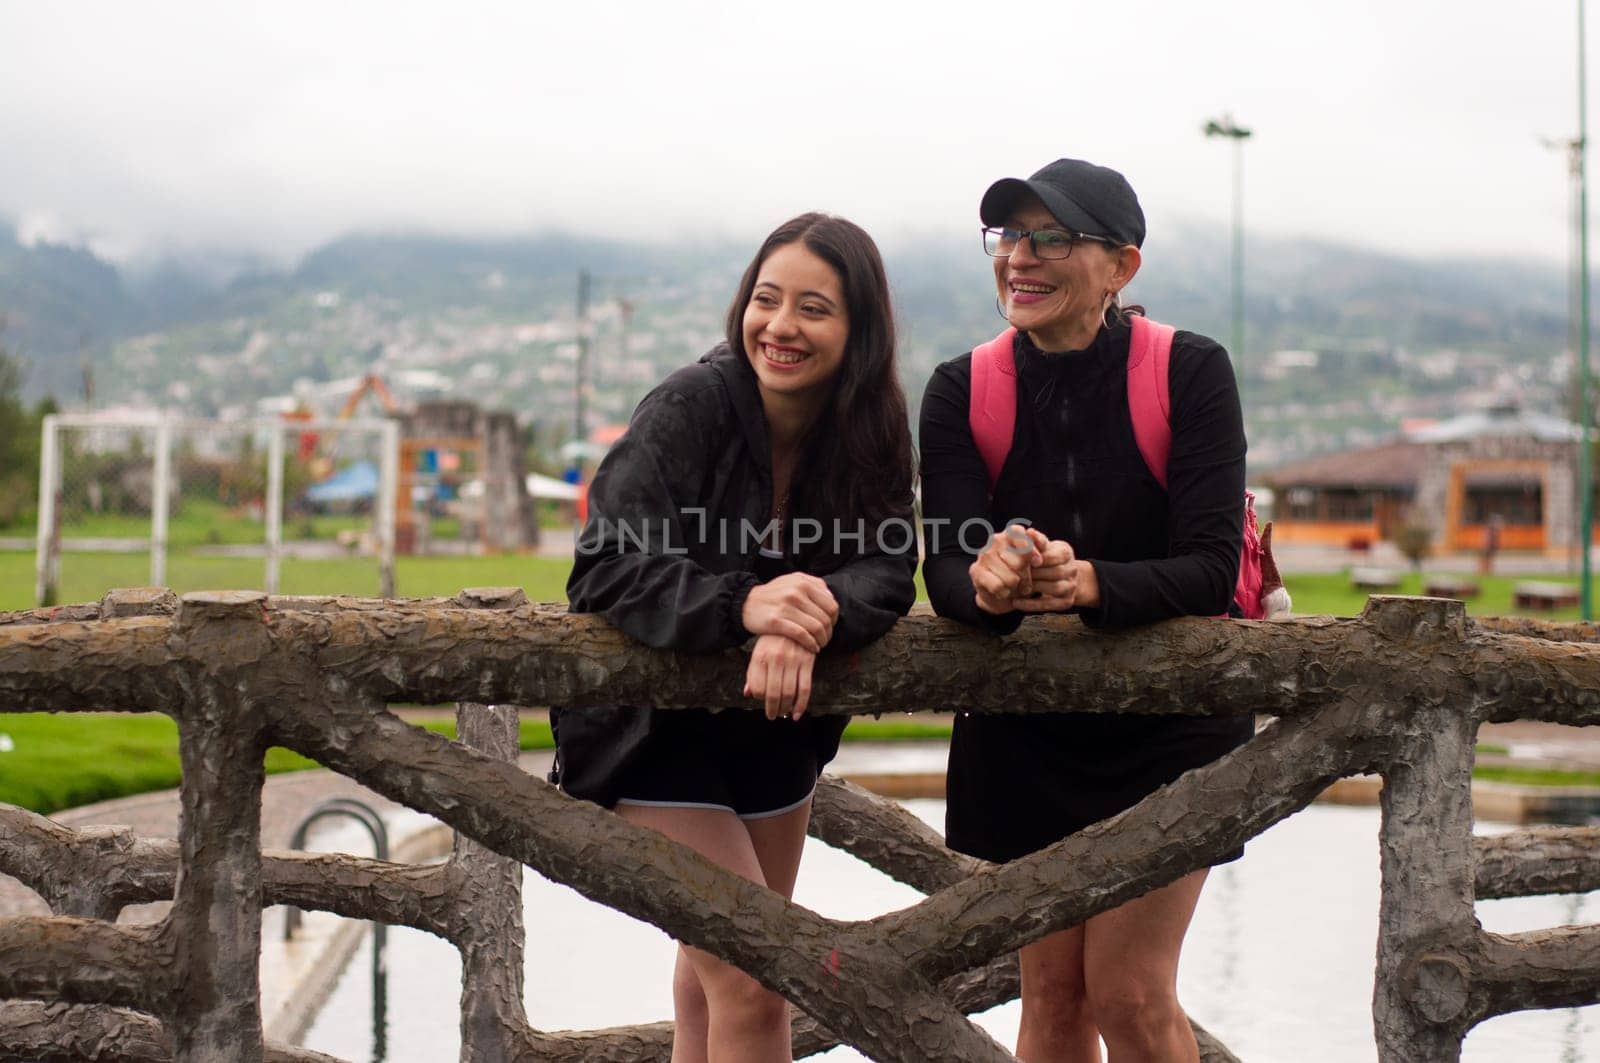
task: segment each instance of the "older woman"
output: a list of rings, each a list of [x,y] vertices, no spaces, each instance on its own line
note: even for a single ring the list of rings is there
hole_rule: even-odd
[[[1016,330],[983,354],[1000,362],[999,386],[1016,388],[1009,449],[986,460],[973,417],[974,355],[964,355],[938,367],[926,388],[920,431],[929,595],[937,612],[991,633],[1010,634],[1030,613],[1074,611],[1093,627],[1118,628],[1184,615],[1228,613],[1240,559],[1246,447],[1235,380],[1226,352],[1209,338],[1179,330],[1171,340],[1168,378],[1170,441],[1164,485],[1143,454],[1130,413],[1129,364],[1135,308],[1122,309],[1118,295],[1139,270],[1146,223],[1137,197],[1121,173],[1083,161],[1062,158],[1026,179],[1002,179],[987,189],[979,208],[1002,314]],[[949,765],[947,839],[952,848],[993,862],[1014,860],[1130,807],[1162,785],[1249,740],[1251,718],[1076,713],[1066,705],[1058,715],[960,715],[956,721]],[[1099,1060],[1102,1038],[1113,1062],[1197,1060],[1197,1046],[1175,994],[1180,948],[1208,872],[1201,871],[1021,949],[1022,1022],[1016,1054],[1030,1062]],[[977,517],[997,529],[1019,520],[1028,524],[977,541],[951,532]]]

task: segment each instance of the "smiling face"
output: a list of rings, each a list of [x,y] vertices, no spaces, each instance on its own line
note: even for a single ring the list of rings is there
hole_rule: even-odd
[[[1101,327],[1108,294],[1118,292],[1131,279],[1138,266],[1138,252],[1130,247],[1114,248],[1098,241],[1076,241],[1069,258],[1044,260],[1035,255],[1031,240],[1020,240],[1010,256],[992,259],[999,297],[1006,317],[1017,329],[1027,332],[1042,349],[1050,351],[1078,350],[1088,346]],[[1005,227],[1026,230],[1063,227],[1039,200],[1030,196],[1020,200],[1004,221]]]
[[[742,320],[743,348],[755,372],[764,402],[801,403],[814,410],[822,407],[829,386],[842,366],[850,325],[841,279],[832,267],[798,241],[775,248],[762,263]]]

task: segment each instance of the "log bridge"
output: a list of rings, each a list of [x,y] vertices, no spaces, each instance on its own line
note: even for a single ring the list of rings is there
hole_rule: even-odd
[[[1247,746],[1160,789],[1133,809],[1019,861],[994,868],[952,854],[910,814],[837,780],[820,787],[812,832],[928,894],[917,906],[860,922],[826,919],[516,768],[516,705],[716,704],[743,681],[741,652],[691,657],[643,649],[603,622],[493,588],[430,601],[268,597],[254,592],[113,591],[102,602],[0,615],[0,712],[162,711],[178,721],[183,772],[180,839],[161,843],[118,830],[74,831],[11,806],[0,806],[0,869],[36,889],[56,914],[0,921],[0,1061],[126,1060],[141,1063],[328,1063],[324,1055],[263,1041],[257,976],[263,906],[282,903],[428,930],[453,942],[463,955],[462,1060],[667,1060],[669,1024],[574,1032],[533,1030],[521,1007],[524,937],[519,890],[524,866],[737,965],[793,1003],[797,1057],[843,1041],[880,1061],[1008,1061],[1014,1057],[965,1017],[1016,995],[1015,949],[1204,867],[1303,807],[1337,778],[1380,773],[1382,888],[1372,1031],[1383,1063],[1459,1060],[1462,1037],[1479,1021],[1514,1010],[1584,1005],[1600,998],[1600,926],[1501,935],[1481,930],[1474,899],[1600,888],[1595,831],[1546,828],[1474,840],[1470,780],[1476,729],[1484,721],[1600,722],[1600,650],[1594,625],[1468,619],[1459,601],[1373,597],[1361,617],[1247,622],[1192,618],[1111,634],[1063,617],[1032,618],[1016,635],[993,639],[919,612],[859,655],[819,659],[812,712],[852,713],[938,709],[1033,713],[1069,704],[1101,711],[1253,712],[1273,719]],[[455,828],[458,842],[446,863],[419,867],[340,855],[261,852],[259,830],[264,750],[281,744]],[[461,740],[453,742],[401,721],[390,703],[458,703]],[[146,927],[114,924],[122,905],[171,898],[166,919]],[[1207,1060],[1235,1058],[1201,1031]]]

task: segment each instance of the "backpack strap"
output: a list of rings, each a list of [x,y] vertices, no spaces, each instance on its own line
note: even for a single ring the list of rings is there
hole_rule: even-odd
[[[1168,378],[1171,350],[1175,329],[1136,314],[1130,317],[1132,333],[1127,369],[1127,389],[1130,414],[1137,445],[1148,469],[1163,489],[1167,488],[1167,467],[1172,443]]]
[[[1016,374],[1013,351],[1016,329],[1008,328],[992,340],[973,349],[971,363],[971,384],[969,398],[969,423],[974,441],[985,463],[991,492],[997,482],[1003,464],[1012,444],[1016,412]]]

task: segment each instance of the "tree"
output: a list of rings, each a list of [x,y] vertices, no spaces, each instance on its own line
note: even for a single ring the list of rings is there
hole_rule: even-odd
[[[1410,562],[1414,570],[1420,572],[1423,561],[1431,554],[1433,535],[1433,530],[1425,524],[1413,518],[1397,530],[1393,540],[1396,547]]]
[[[36,515],[40,448],[40,427],[44,414],[54,411],[54,403],[47,398],[30,410],[20,396],[24,372],[21,360],[7,348],[4,342],[5,319],[0,318],[0,527],[16,527],[31,524]]]

